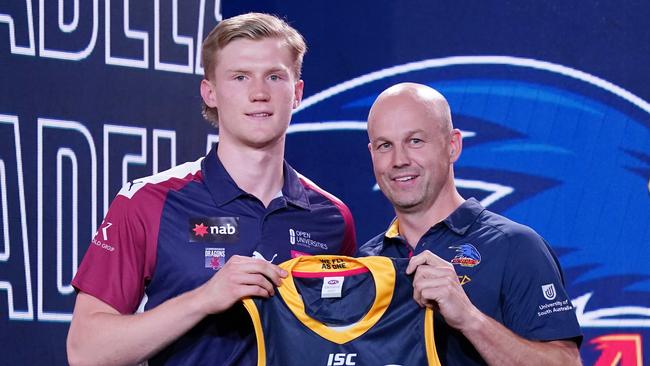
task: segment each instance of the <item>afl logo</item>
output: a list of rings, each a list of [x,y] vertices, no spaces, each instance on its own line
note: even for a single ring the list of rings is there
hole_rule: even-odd
[[[543,285],[541,286],[543,294],[545,299],[550,300],[554,300],[556,297],[556,291],[554,287],[554,284],[550,283],[552,284]]]
[[[334,279],[330,280],[326,283],[329,285],[335,285],[339,283],[339,281]]]
[[[289,236],[290,244],[295,245],[296,241],[295,231],[293,229],[289,229]]]

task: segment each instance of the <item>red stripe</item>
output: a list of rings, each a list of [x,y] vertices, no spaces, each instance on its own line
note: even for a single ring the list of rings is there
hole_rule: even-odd
[[[343,271],[333,272],[308,272],[292,271],[292,276],[299,278],[319,278],[337,276],[351,276],[360,274],[368,272],[368,268],[363,267],[365,268],[361,268]]]

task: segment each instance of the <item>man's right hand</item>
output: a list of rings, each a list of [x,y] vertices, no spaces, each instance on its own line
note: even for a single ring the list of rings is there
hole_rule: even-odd
[[[286,277],[287,273],[279,267],[262,259],[253,258],[235,255],[231,257],[221,269],[208,281],[197,289],[197,294],[202,301],[202,306],[206,315],[225,311],[242,298],[251,296],[262,297],[269,297],[274,295],[274,286],[280,286],[282,278]]]

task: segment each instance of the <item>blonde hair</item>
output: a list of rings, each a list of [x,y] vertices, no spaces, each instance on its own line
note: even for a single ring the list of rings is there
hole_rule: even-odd
[[[202,47],[202,62],[204,70],[204,79],[211,80],[214,76],[214,71],[219,51],[235,40],[241,38],[252,40],[259,40],[269,38],[279,38],[285,40],[294,59],[293,72],[296,81],[300,79],[303,58],[307,48],[305,41],[301,34],[283,20],[273,15],[261,13],[247,13],[223,20],[213,29],[203,42]],[[218,126],[218,112],[216,108],[208,107],[203,101],[202,112],[205,119]]]

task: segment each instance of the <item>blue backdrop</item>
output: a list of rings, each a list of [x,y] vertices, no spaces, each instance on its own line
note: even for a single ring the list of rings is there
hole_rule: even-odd
[[[450,99],[455,125],[464,131],[464,151],[457,165],[457,183],[465,197],[475,196],[491,209],[533,227],[549,241],[560,258],[585,337],[581,352],[587,365],[639,365],[650,358],[650,76],[650,3],[641,1],[609,2],[517,1],[239,1],[15,0],[0,2],[0,339],[1,364],[65,364],[65,340],[75,296],[69,283],[109,203],[123,183],[201,156],[216,139],[215,132],[200,116],[200,41],[220,19],[249,11],[271,12],[284,17],[304,35],[310,47],[304,63],[305,99],[293,118],[287,141],[287,160],[297,169],[348,203],[354,214],[360,243],[386,228],[393,214],[390,206],[376,187],[367,150],[366,117],[370,105],[380,91],[395,82],[412,81],[433,85]]]

